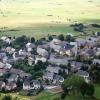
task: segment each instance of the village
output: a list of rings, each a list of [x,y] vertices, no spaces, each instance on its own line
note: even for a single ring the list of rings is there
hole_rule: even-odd
[[[30,40],[29,38],[25,36],[15,37],[2,36],[0,39],[0,91],[6,93],[15,91],[20,93],[21,95],[20,91],[25,91],[26,95],[31,95],[35,94],[35,95],[43,90],[47,90],[53,93],[59,93],[63,91],[61,87],[61,85],[67,77],[68,77],[73,74],[83,77],[86,83],[97,81],[99,81],[100,77],[95,79],[91,73],[91,66],[93,66],[100,67],[100,32],[96,32],[93,36],[86,36],[86,38],[85,39],[71,36],[70,34],[66,36],[66,40],[62,34],[58,36],[48,36],[48,39],[44,38],[37,40],[33,37]]]

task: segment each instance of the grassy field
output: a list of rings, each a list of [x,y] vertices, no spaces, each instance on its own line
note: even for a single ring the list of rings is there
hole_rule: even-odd
[[[2,25],[6,26],[17,25],[25,24],[42,23],[70,23],[79,20],[100,20],[100,12],[99,14],[100,8],[100,0],[67,0],[41,0],[22,0],[0,0],[0,22],[2,27]]]
[[[69,32],[71,32],[74,34],[80,34],[75,32],[74,32],[72,28],[68,27],[69,24],[77,22],[92,23],[100,23],[100,0],[61,0],[0,0],[0,35],[14,35],[19,36],[23,34],[25,35],[39,37],[43,36],[43,37],[48,35],[46,34],[65,34]],[[100,30],[100,29],[92,29],[95,30]],[[12,30],[14,31],[9,31]]]

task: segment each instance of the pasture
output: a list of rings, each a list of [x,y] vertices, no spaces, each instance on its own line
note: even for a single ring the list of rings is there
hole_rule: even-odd
[[[74,33],[74,31],[69,27],[68,26],[69,24],[77,22],[90,23],[100,23],[100,0],[61,0],[0,0],[0,35],[14,35],[18,36],[24,34],[29,36],[33,36],[37,37],[37,38],[41,36],[45,36],[48,34],[64,34],[70,32]],[[12,30],[14,31],[9,31]]]

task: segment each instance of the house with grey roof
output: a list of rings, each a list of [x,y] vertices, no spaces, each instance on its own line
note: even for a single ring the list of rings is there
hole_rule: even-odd
[[[77,43],[75,42],[71,43],[73,42],[69,43],[66,43],[66,42],[63,44],[62,45],[59,52],[60,52],[61,55],[65,55],[70,56],[77,55],[77,51],[78,47],[77,48]]]
[[[44,48],[37,47],[37,53],[42,56],[48,58],[49,55],[47,50],[43,49]]]
[[[26,73],[23,71],[18,69],[12,68],[11,68],[10,72],[11,74],[15,74],[19,76],[19,77],[23,79],[23,78],[27,77],[30,78],[31,76],[31,74],[27,73]]]
[[[1,62],[0,63],[0,68],[4,68],[5,66],[5,64]]]
[[[16,82],[8,82],[6,85],[5,90],[10,91],[14,90],[18,87],[17,86]]]
[[[97,49],[96,52],[96,56],[99,56],[100,54],[100,48],[95,48]]]
[[[75,72],[81,69],[81,67],[83,64],[84,63],[73,61],[70,62],[71,66],[71,71],[74,72]]]
[[[86,42],[86,40],[81,38],[77,38],[76,40],[78,47],[84,46]]]
[[[30,81],[26,81],[28,80],[24,81],[23,86],[23,90],[30,90]]]
[[[16,74],[11,74],[9,78],[6,80],[9,82],[17,82],[18,79],[18,75]]]
[[[59,86],[59,84],[64,82],[64,78],[62,76],[58,75],[54,75],[53,82],[53,84],[58,84]]]
[[[46,70],[47,71],[53,73],[58,74],[61,68],[59,67],[53,67],[49,65]]]
[[[19,53],[18,52],[14,52],[13,57],[14,60],[16,61],[22,59],[22,61],[25,57],[25,55],[19,55]]]
[[[0,69],[0,76],[3,76],[9,73],[7,69]]]
[[[53,80],[54,74],[55,73],[47,72],[45,74],[44,72],[43,79],[43,80],[48,79],[49,80]]]
[[[100,36],[100,32],[96,32],[95,34],[96,36]]]
[[[0,81],[0,92],[4,87],[5,89],[6,84],[4,83],[6,82]]]
[[[67,65],[68,63],[68,58],[67,57],[63,57],[54,55],[50,55],[50,58],[48,60],[49,63],[57,65]]]
[[[41,88],[41,84],[38,80],[34,80],[30,81],[31,80],[25,80],[23,84],[23,90],[36,90]]]
[[[60,49],[62,44],[62,41],[58,39],[54,39],[50,42],[50,45],[49,43],[51,50],[52,48],[55,52],[59,52]]]
[[[93,62],[93,64],[97,65],[96,64],[100,65],[100,59],[94,59]]]
[[[78,71],[76,74],[83,77],[86,82],[88,83],[90,81],[89,77],[89,73],[87,71],[79,70]]]
[[[68,70],[66,69],[61,68],[61,67],[54,65],[49,65],[48,67],[47,65],[46,71],[49,72],[56,74],[59,74],[59,71],[63,72],[64,69],[66,73],[67,74],[68,74]]]
[[[31,50],[36,46],[32,43],[28,42],[26,45],[27,51],[29,52],[33,51]]]

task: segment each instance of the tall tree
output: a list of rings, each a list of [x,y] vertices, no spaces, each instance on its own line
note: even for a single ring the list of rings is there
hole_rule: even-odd
[[[80,90],[80,88],[83,82],[85,82],[83,77],[77,75],[73,75],[71,76],[66,79],[65,80],[62,85],[62,89],[66,92],[66,90],[70,90],[74,93],[78,93]]]
[[[31,39],[31,43],[34,43],[35,42],[35,38],[33,36]]]
[[[61,33],[58,37],[59,40],[64,41],[64,35],[62,34]]]
[[[88,84],[86,94],[89,96],[93,96],[95,91],[94,85],[92,84]]]

